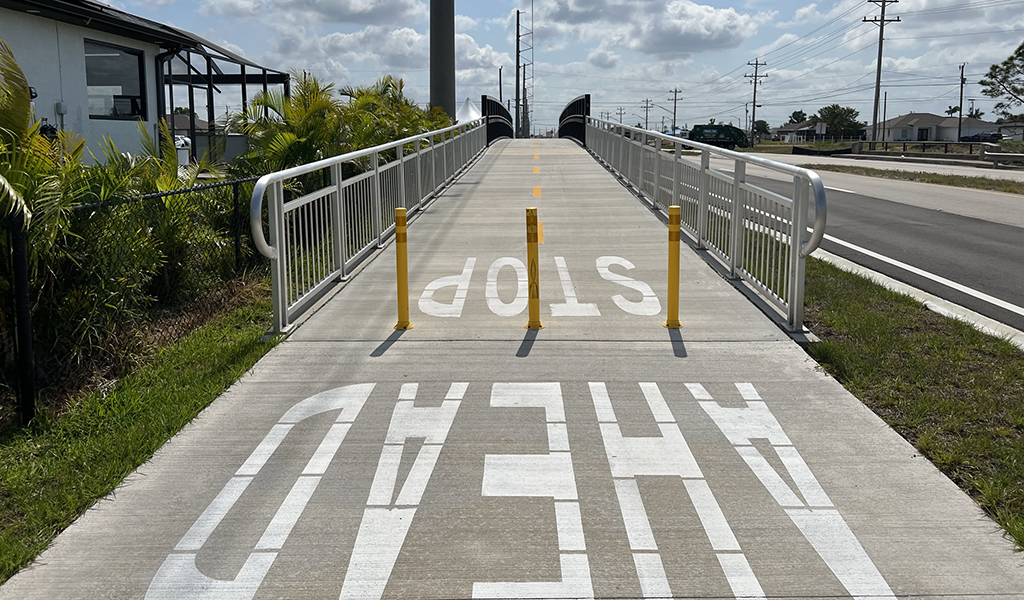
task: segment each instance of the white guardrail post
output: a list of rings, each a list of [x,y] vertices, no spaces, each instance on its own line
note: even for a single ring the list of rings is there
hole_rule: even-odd
[[[265,175],[255,184],[250,204],[251,231],[255,248],[271,262],[273,325],[275,332],[287,331],[298,315],[312,306],[329,289],[331,281],[347,277],[355,265],[373,253],[373,248],[382,246],[393,230],[383,226],[383,203],[420,207],[426,198],[435,196],[438,189],[464,169],[483,150],[486,133],[483,118],[474,121]],[[287,181],[323,170],[329,171],[330,183],[285,203],[284,186]],[[386,170],[398,168],[398,176],[391,180],[387,192],[382,190],[381,152],[395,151],[395,163],[387,165]],[[405,153],[404,145],[412,143],[415,150],[415,202],[410,201],[405,170],[411,157]],[[363,160],[372,161],[365,173],[344,180],[343,165]],[[266,199],[269,242],[264,234],[263,209]],[[348,190],[357,201],[355,207],[348,207],[345,199]],[[441,138],[442,164],[437,164],[437,138]],[[443,182],[438,182],[437,166],[444,167]],[[368,212],[360,207],[368,200],[371,204]],[[423,173],[428,164],[430,169],[429,180]],[[363,191],[366,185],[373,186],[368,195]],[[289,234],[292,226],[297,227],[294,236]],[[397,195],[391,190],[397,180]],[[449,144],[452,163],[448,162]],[[430,152],[429,161],[422,155]],[[355,234],[349,239],[350,227]],[[332,254],[334,263],[326,260]]]
[[[788,321],[795,328],[802,329],[804,312],[805,255],[802,254],[804,247],[803,240],[806,234],[806,219],[809,187],[806,181],[799,179],[794,180],[792,227],[790,235],[791,247],[790,259],[789,306]]]
[[[270,192],[270,204],[268,208],[270,243],[275,250],[271,272],[273,308],[273,318],[275,329],[281,331],[287,324],[288,287],[287,282],[287,252],[280,251],[285,241],[283,206],[283,184],[280,180],[273,183]]]
[[[745,224],[745,195],[743,187],[746,179],[746,163],[741,160],[736,160],[734,167],[734,181],[730,229],[731,237],[729,252],[730,264],[730,272],[733,277],[739,278],[739,269],[742,264],[743,246],[746,229]]]
[[[343,181],[343,171],[341,163],[334,163],[330,168],[332,184],[336,186],[336,191],[333,195],[331,206],[332,223],[331,228],[335,232],[333,236],[335,260],[334,269],[339,271],[342,279],[347,278],[347,238],[344,194]]]
[[[824,187],[819,176],[813,171],[656,132],[633,128],[609,121],[587,117],[588,139],[593,135],[598,141],[589,147],[608,167],[660,210],[665,206],[697,202],[695,241],[699,248],[705,248],[726,266],[734,278],[742,279],[785,315],[790,329],[797,332],[803,329],[805,260],[819,245],[824,235],[827,218],[827,205]],[[730,227],[724,240],[716,236],[712,243],[707,239],[711,206],[718,206],[719,202],[711,202],[712,185],[715,180],[733,183],[732,198],[724,198],[732,204],[728,215]],[[780,195],[746,181],[750,164],[793,177],[793,197]],[[657,162],[652,167],[654,181],[653,192],[649,197],[646,191],[645,154],[650,138],[654,140],[652,154]],[[662,159],[670,162],[672,198],[667,204],[659,201],[661,178],[668,165],[662,165]],[[731,178],[724,172],[712,172],[711,155],[733,161],[734,171]],[[699,166],[681,154],[683,144],[700,151]],[[807,215],[812,200],[815,207],[813,228],[807,237]],[[671,159],[662,156],[663,142],[673,143],[674,151]],[[683,178],[685,172],[697,174],[696,191]],[[788,243],[789,252],[778,252],[775,245]],[[637,157],[632,156],[634,147],[640,149]]]

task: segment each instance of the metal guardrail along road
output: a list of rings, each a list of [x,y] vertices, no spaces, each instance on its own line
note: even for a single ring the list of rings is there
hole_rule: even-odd
[[[395,232],[394,208],[405,207],[411,216],[484,150],[487,142],[483,118],[474,121],[265,175],[255,185],[250,206],[252,234],[256,248],[271,261],[274,330],[284,332],[328,290],[333,282],[348,275],[354,267],[381,246]],[[343,176],[345,163],[358,164],[364,171],[348,178]],[[263,204],[265,194],[269,196],[267,225],[269,242],[264,235]]]
[[[818,175],[813,171],[654,132],[588,117],[586,138],[589,149],[621,178],[630,183],[653,207],[667,214],[669,205],[681,205],[682,227],[695,241],[698,247],[706,249],[723,262],[733,276],[744,280],[786,315],[789,327],[795,331],[803,330],[803,310],[805,258],[819,246],[825,232],[827,210],[824,185]],[[745,179],[748,164],[793,176],[793,191],[791,199],[752,184]],[[710,168],[711,155],[735,161],[733,175]],[[683,145],[700,151],[699,162],[685,158],[681,153]],[[814,209],[813,229],[807,238],[809,202],[812,196]]]

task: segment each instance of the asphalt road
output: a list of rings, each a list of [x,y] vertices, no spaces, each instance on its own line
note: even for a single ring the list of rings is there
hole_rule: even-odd
[[[829,186],[827,179],[828,216],[827,235],[917,268],[1017,306],[1024,305],[1024,229],[1014,225],[913,205],[925,203],[905,197],[899,202],[859,191],[859,187],[876,187],[879,182],[846,176],[842,188]],[[823,249],[1023,331],[1024,315],[1008,310],[849,247],[826,239]],[[789,185],[763,177],[749,177],[752,183],[780,193],[787,193]],[[984,192],[958,190],[952,193],[960,198],[962,205],[969,205]],[[950,189],[916,183],[924,197],[940,189],[947,194]],[[991,218],[1005,221],[1004,214],[993,214]],[[908,182],[893,182],[905,188]],[[1018,203],[1024,207],[1024,196]],[[1013,196],[1002,194],[1014,202]]]

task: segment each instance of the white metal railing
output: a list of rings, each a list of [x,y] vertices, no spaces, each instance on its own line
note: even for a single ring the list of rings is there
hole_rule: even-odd
[[[681,206],[682,227],[695,241],[698,247],[705,248],[724,263],[734,277],[744,279],[763,297],[783,312],[791,330],[803,330],[803,313],[805,258],[817,248],[824,235],[827,211],[824,185],[818,175],[813,171],[655,132],[588,117],[586,138],[589,149],[619,176],[633,186],[654,208],[667,213],[668,205]],[[792,197],[784,196],[750,183],[745,175],[749,164],[792,176]],[[710,168],[711,156],[732,160],[734,173],[730,174]],[[683,145],[700,151],[699,162],[681,155]],[[813,196],[813,226],[808,237],[808,214]]]
[[[394,232],[394,213],[396,207],[405,207],[411,217],[486,148],[486,129],[482,118],[474,121],[265,175],[255,185],[250,206],[251,226],[254,243],[259,252],[271,260],[274,330],[284,332],[331,287],[332,283],[347,276],[356,265],[380,247]],[[357,165],[364,172],[344,178],[345,164]],[[264,195],[269,197],[266,212],[269,243],[264,235]]]

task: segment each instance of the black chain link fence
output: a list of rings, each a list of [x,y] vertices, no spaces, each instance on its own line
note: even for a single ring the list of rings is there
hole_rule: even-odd
[[[28,376],[39,391],[39,407],[52,412],[61,410],[60,401],[74,391],[91,388],[117,378],[149,348],[181,338],[234,302],[249,274],[261,277],[263,268],[250,240],[249,202],[256,176],[95,204],[72,207],[66,226],[54,245],[36,249],[31,225],[28,234],[29,299],[31,303],[34,373],[25,373],[16,360],[14,266],[11,251],[15,233],[8,222],[0,284],[2,311],[0,318],[0,425],[15,421],[18,415],[15,392]]]

